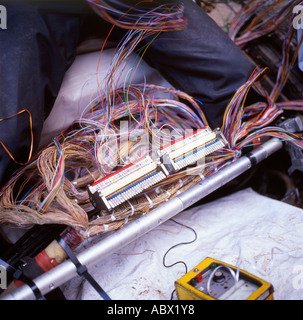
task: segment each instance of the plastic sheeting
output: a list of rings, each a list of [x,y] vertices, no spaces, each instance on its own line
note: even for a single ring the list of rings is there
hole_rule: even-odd
[[[106,92],[106,85],[105,81],[113,56],[115,49],[108,49],[101,52],[94,52],[77,56],[74,62],[65,75],[57,98],[50,114],[44,123],[42,133],[40,140],[40,147],[44,146],[51,142],[53,137],[72,124],[74,120],[79,119],[87,112],[96,99]],[[151,67],[144,61],[140,61],[140,65],[138,66],[139,61],[138,56],[134,54],[127,58],[124,64],[121,68],[121,72],[112,81],[118,89],[125,85],[147,83],[160,85],[166,87],[172,87],[160,74],[157,70]]]
[[[284,203],[258,194],[251,189],[247,189],[206,204],[189,209],[175,216],[173,220],[195,229],[198,238],[193,243],[180,245],[174,248],[166,255],[165,264],[170,265],[178,261],[182,261],[186,264],[189,271],[207,257],[211,257],[239,267],[271,283],[274,287],[274,299],[279,300],[294,300],[303,298],[303,238],[302,234],[303,220],[303,210]],[[167,250],[179,243],[190,242],[195,239],[195,232],[170,220],[91,267],[89,271],[113,300],[169,300],[174,289],[174,282],[185,274],[185,266],[181,262],[168,268],[163,265],[163,258]],[[60,287],[67,299],[91,300],[100,298],[93,288],[79,276]],[[83,249],[99,239],[94,239],[84,244]],[[175,293],[172,299],[176,299]]]

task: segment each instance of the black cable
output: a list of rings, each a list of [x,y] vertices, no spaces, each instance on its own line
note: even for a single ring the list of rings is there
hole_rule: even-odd
[[[165,262],[166,255],[173,249],[181,245],[185,245],[190,244],[196,241],[197,239],[197,235],[196,231],[192,228],[182,223],[180,223],[174,220],[175,219],[169,219],[172,221],[177,224],[185,227],[193,232],[195,236],[193,240],[186,242],[184,242],[178,243],[167,250],[163,257],[163,265],[167,268],[169,268],[175,265],[180,263],[184,265],[185,267],[185,274],[189,271],[185,262],[181,260],[174,263],[170,265],[166,265]],[[172,300],[175,290],[173,290],[173,291],[171,294],[171,300]]]
[[[166,255],[173,249],[181,245],[185,245],[193,243],[197,239],[197,235],[196,231],[192,228],[188,226],[178,222],[172,219],[169,219],[172,221],[177,224],[185,227],[190,230],[194,232],[195,237],[194,239],[188,242],[182,242],[177,244],[173,246],[167,250],[163,257],[163,265],[167,268],[171,267],[179,263],[183,264],[185,267],[186,273],[188,272],[187,270],[187,266],[184,261],[178,261],[170,265],[166,265],[165,262]]]

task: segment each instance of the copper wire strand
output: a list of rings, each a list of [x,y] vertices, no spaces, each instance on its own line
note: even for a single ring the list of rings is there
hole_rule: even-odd
[[[0,119],[0,122],[8,120],[12,118],[20,115],[24,113],[25,112],[29,115],[29,119],[30,137],[30,148],[28,158],[29,159],[25,162],[21,162],[17,161],[9,150],[1,140],[0,139],[0,143],[7,153],[12,160],[17,164],[22,165],[26,165],[31,159],[33,151],[33,147],[34,141],[33,132],[32,117],[30,111],[26,109],[23,109],[17,113],[8,117]]]

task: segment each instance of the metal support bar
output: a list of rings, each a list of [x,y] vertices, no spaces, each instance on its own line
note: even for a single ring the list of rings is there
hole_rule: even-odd
[[[177,196],[151,211],[150,213],[136,220],[117,231],[102,239],[96,244],[77,255],[78,260],[84,265],[89,267],[127,245],[184,210],[203,198],[248,170],[282,148],[283,144],[279,139],[273,139],[265,143],[249,154],[240,158],[236,161]],[[78,275],[74,264],[68,260],[66,261],[33,280],[43,295],[60,286]],[[30,300],[35,299],[33,292],[26,284],[15,291],[4,296],[1,300]]]

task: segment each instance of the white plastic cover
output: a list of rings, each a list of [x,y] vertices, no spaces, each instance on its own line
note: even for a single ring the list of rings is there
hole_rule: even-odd
[[[100,94],[100,92],[105,93],[105,84],[104,79],[106,78],[115,49],[106,49],[100,55],[100,52],[94,52],[77,56],[73,64],[66,73],[58,95],[52,110],[50,114],[44,123],[40,143],[40,148],[51,142],[54,136],[55,136],[68,126],[72,124],[74,120],[82,118],[83,114]],[[172,87],[160,74],[156,69],[152,68],[143,60],[139,60],[137,55],[133,54],[124,61],[124,70],[117,75],[113,82],[117,88],[122,88],[125,84],[139,84],[146,83],[158,85],[166,87]]]

